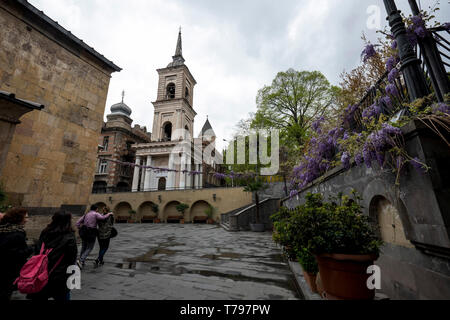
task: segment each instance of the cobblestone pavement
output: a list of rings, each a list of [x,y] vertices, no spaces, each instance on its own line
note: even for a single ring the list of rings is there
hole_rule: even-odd
[[[120,236],[111,240],[111,246],[105,257],[105,265],[95,270],[93,262],[98,252],[98,243],[88,258],[85,268],[82,272],[82,290],[72,290],[72,300],[256,300],[277,300],[300,299],[296,289],[293,275],[282,257],[281,251],[272,240],[270,232],[263,233],[245,232],[230,233],[216,226],[185,224],[116,224]],[[24,299],[20,294],[15,294],[13,299]]]

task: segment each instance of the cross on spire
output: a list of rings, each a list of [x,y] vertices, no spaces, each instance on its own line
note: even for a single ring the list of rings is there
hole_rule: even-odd
[[[122,103],[124,103],[125,91],[124,89],[122,92]]]

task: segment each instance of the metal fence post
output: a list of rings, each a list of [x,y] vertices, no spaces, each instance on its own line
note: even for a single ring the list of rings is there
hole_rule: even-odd
[[[430,91],[428,87],[423,73],[420,67],[421,61],[417,58],[412,46],[409,42],[407,37],[406,28],[402,18],[400,12],[397,8],[394,0],[383,0],[388,15],[388,19],[391,30],[398,45],[399,50],[399,54],[402,64],[401,70],[404,76],[410,99],[411,102],[419,98],[429,95]]]
[[[426,65],[428,69],[429,73],[437,98],[439,102],[444,102],[444,95],[450,91],[450,86],[448,77],[442,60],[437,47],[436,43],[431,34],[428,31],[424,39],[419,39],[419,45],[423,54]],[[414,16],[418,16],[420,13],[416,0],[408,0],[413,14]]]

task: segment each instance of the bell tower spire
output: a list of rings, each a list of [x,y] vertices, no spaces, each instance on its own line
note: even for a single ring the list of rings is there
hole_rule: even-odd
[[[181,31],[181,27],[180,25],[179,31],[176,49],[175,54],[172,58],[173,58],[173,61],[171,65],[174,66],[183,65],[185,61],[185,60],[182,55],[182,40]]]

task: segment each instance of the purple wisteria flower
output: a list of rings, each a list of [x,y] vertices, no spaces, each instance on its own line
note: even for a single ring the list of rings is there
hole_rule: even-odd
[[[400,61],[398,56],[392,56],[388,58],[386,62],[386,68],[388,72],[389,72],[396,67],[396,66],[399,62]]]
[[[397,89],[395,85],[394,84],[390,84],[388,85],[387,85],[385,89],[386,93],[387,93],[392,96],[398,96],[399,94]]]
[[[342,163],[345,168],[348,169],[350,168],[350,154],[348,152],[344,152],[342,155],[341,160]]]
[[[434,104],[432,108],[433,113],[442,113],[450,115],[450,106],[445,103],[437,103],[439,104]]]
[[[356,111],[359,107],[359,105],[357,104],[353,105],[349,105],[345,111],[344,112],[344,123],[348,123],[349,124],[354,120],[354,116]]]
[[[317,133],[321,133],[319,132],[320,130],[321,125],[325,120],[325,119],[322,115],[321,117],[317,119],[317,120],[312,123],[312,126],[313,130]]]
[[[380,99],[380,103],[382,103],[388,107],[391,108],[392,106],[392,101],[390,97],[389,96],[385,96]]]
[[[355,156],[355,158],[354,158],[356,163],[358,166],[362,164],[364,161],[363,155],[361,153],[357,153]]]
[[[392,41],[391,45],[391,49],[395,50],[395,48],[396,50],[398,45],[396,40],[395,40],[393,41]]]
[[[381,110],[379,106],[376,103],[367,108],[363,110],[362,117],[364,118],[371,119],[378,116],[381,112]]]
[[[390,72],[388,76],[388,80],[390,83],[394,83],[396,79],[400,76],[399,70],[397,68],[393,68]]]
[[[369,43],[367,46],[366,44],[366,46],[361,54],[362,60],[363,58],[364,63],[371,58],[376,55],[377,51],[376,53],[375,46],[377,45],[373,45]]]

